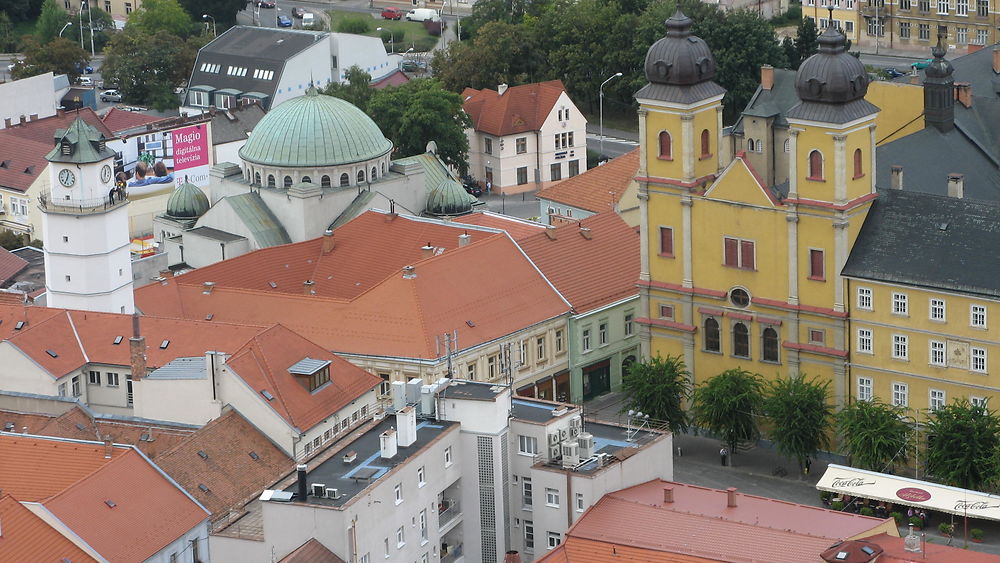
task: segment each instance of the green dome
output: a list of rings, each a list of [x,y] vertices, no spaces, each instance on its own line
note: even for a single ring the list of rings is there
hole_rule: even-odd
[[[305,95],[287,100],[271,110],[260,120],[239,152],[240,157],[247,162],[265,166],[296,167],[336,166],[371,160],[388,154],[392,148],[392,142],[386,139],[374,121],[357,107],[342,99],[319,94],[311,87]]]
[[[426,207],[426,213],[433,215],[459,215],[471,212],[473,203],[477,201],[475,197],[467,193],[462,185],[451,179],[445,179],[437,186],[433,188],[428,196]]]
[[[185,182],[173,192],[167,202],[166,211],[167,216],[177,219],[196,219],[200,217],[209,209],[210,205],[208,198],[201,189],[191,183]]]

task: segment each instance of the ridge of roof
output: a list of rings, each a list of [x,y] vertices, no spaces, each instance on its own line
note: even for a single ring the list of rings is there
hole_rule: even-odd
[[[500,136],[535,130],[539,130],[559,98],[566,90],[563,82],[559,79],[510,87],[501,94],[491,89],[476,90],[468,87],[462,93],[464,100],[464,108],[472,120],[474,130]]]
[[[576,207],[596,213],[607,211],[619,202],[633,180],[639,168],[639,147],[632,150],[609,161],[603,165],[589,169],[582,173],[539,191],[536,195],[536,199],[544,199]],[[610,197],[612,190],[615,196]]]

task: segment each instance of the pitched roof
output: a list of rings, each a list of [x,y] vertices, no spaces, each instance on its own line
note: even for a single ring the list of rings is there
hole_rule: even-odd
[[[191,530],[208,517],[208,513],[158,471],[155,466],[135,450],[129,450],[43,503],[45,507],[105,558],[111,561],[121,562],[144,561]]]
[[[391,86],[398,86],[406,83],[410,81],[410,78],[401,70],[398,69],[376,81],[370,83],[370,87],[374,89],[382,89]]]
[[[506,231],[514,240],[518,241],[545,230],[545,225],[532,221],[487,211],[481,211],[453,218],[451,222],[465,224],[474,225]]]
[[[70,561],[74,563],[97,562],[94,558],[19,502],[9,494],[5,494],[0,500],[0,523],[2,523],[2,538],[0,538],[0,561]]]
[[[609,161],[604,165],[592,168],[581,174],[565,180],[551,187],[541,190],[535,197],[568,205],[596,213],[610,210],[619,201],[634,178],[639,167],[639,148],[636,149]]]
[[[462,92],[465,112],[471,117],[473,127],[477,131],[498,136],[509,135],[524,132],[539,130],[551,111],[561,94],[565,92],[565,87],[560,79],[511,87],[501,95],[495,90],[488,89],[478,90],[467,88]]]
[[[625,298],[638,295],[637,281],[640,273],[640,235],[615,213],[608,211],[582,220],[578,223],[568,223],[546,232],[536,234],[520,241],[521,246],[535,264],[573,306],[576,313],[582,313]],[[580,268],[581,264],[589,263],[602,265],[598,268]]]
[[[1000,268],[994,260],[982,260],[983,249],[996,248],[1000,243],[1000,204],[891,189],[881,191],[868,214],[842,271],[845,276],[994,297],[1000,296]]]
[[[996,563],[1000,560],[1000,556],[959,547],[929,542],[922,542],[920,555],[904,550],[904,538],[892,536],[883,533],[865,538],[865,540],[876,544],[884,549],[881,556],[877,559],[878,563],[911,563],[918,559],[921,563],[948,563],[958,561],[965,563]]]
[[[279,563],[343,563],[343,560],[327,548],[315,538],[311,538],[279,561]]]
[[[106,126],[116,135],[128,130],[148,124],[163,120],[163,117],[154,116],[137,112],[122,110],[116,107],[112,107],[101,119]]]
[[[28,266],[28,261],[12,253],[4,248],[0,247],[0,284],[2,284],[20,272]]]
[[[253,389],[262,395],[266,389],[274,398],[267,400],[267,404],[291,425],[304,432],[330,416],[355,399],[380,384],[382,379],[327,351],[323,348],[281,325],[275,325],[250,340],[227,360],[228,367],[240,377]],[[301,378],[289,372],[289,368],[305,358],[317,359],[330,362],[329,367],[330,382],[311,392]]]
[[[0,433],[0,479],[0,488],[4,493],[13,495],[21,501],[40,501],[58,493],[85,476],[106,465],[109,461],[122,455],[126,451],[119,447],[112,447],[111,458],[106,458],[106,447],[100,443],[50,439],[35,436]]]
[[[263,107],[257,103],[241,104],[236,107],[216,111],[211,121],[213,146],[248,139],[249,134],[266,113]]]
[[[155,458],[155,463],[214,514],[222,512],[256,494],[293,469],[294,462],[237,411],[231,410],[212,421],[179,444]]]

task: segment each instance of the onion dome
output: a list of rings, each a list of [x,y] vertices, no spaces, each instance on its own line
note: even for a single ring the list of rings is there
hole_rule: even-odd
[[[796,81],[796,90],[799,98],[804,102],[810,101],[824,103],[845,103],[864,98],[869,82],[866,70],[860,60],[846,51],[846,36],[831,24],[818,38],[819,47],[818,52],[802,63],[798,71]]]
[[[653,84],[688,86],[711,80],[715,77],[716,63],[707,44],[700,38],[692,35],[690,29],[693,22],[678,8],[675,14],[665,22],[667,30],[666,36],[660,39],[649,48],[645,60],[644,69],[647,80]]]
[[[932,49],[933,60],[928,65],[925,70],[925,77],[928,79],[951,79],[954,69],[952,63],[944,58],[946,50],[942,44],[940,35],[938,42]]]
[[[171,195],[168,200],[166,208],[166,215],[171,218],[176,219],[195,219],[199,218],[208,210],[210,206],[208,198],[200,188],[186,181],[178,187]]]
[[[429,190],[425,212],[436,216],[451,215],[459,215],[471,213],[473,204],[478,200],[466,191],[460,183],[448,177]]]

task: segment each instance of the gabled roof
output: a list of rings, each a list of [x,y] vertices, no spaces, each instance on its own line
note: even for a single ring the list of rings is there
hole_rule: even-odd
[[[592,168],[579,175],[567,179],[551,187],[542,190],[536,194],[536,198],[564,204],[596,213],[612,210],[614,206],[621,198],[633,180],[639,168],[639,149],[638,148],[613,159],[603,165]]]
[[[516,242],[545,230],[545,225],[529,220],[487,211],[481,211],[453,218],[451,222],[484,227],[506,231]]]
[[[310,539],[280,560],[279,563],[344,563],[344,561],[331,551],[315,538]]]
[[[105,446],[100,443],[42,438],[36,436],[0,433],[0,484],[3,493],[13,495],[20,501],[41,501],[56,494],[125,453],[125,448],[113,447],[108,458]]]
[[[877,563],[910,563],[917,561],[924,563],[950,563],[960,561],[964,563],[996,563],[1000,558],[994,554],[980,552],[955,546],[939,544],[928,541],[921,543],[921,553],[917,554],[905,550],[904,543],[904,538],[892,536],[883,533],[865,538],[869,542],[875,543],[884,550],[881,556],[877,559]]]
[[[772,88],[768,91],[759,86],[734,125],[733,132],[739,134],[744,132],[743,124],[744,116],[775,118],[774,125],[781,127],[787,127],[786,112],[800,102],[795,89],[796,70],[782,69],[773,68],[774,82]]]
[[[125,131],[163,120],[165,118],[136,112],[123,110],[113,106],[101,119],[102,121],[116,136]]]
[[[539,130],[551,112],[560,95],[566,91],[561,79],[544,82],[511,87],[501,95],[495,90],[488,89],[478,90],[467,88],[461,94],[464,100],[464,110],[471,118],[475,131],[500,136]]]
[[[231,356],[227,362],[229,369],[235,373],[275,411],[292,426],[304,432],[335,413],[349,403],[381,383],[382,379],[329,352],[312,342],[281,325],[275,325],[253,338]],[[308,377],[295,376],[288,369],[304,358],[317,359],[330,362],[329,369],[330,382],[311,392],[308,388]],[[269,400],[263,394],[265,390],[274,398]]]
[[[248,229],[259,247],[263,248],[291,243],[291,239],[284,227],[271,210],[263,201],[259,193],[250,192],[242,194],[225,197],[222,201],[231,206],[232,210]]]
[[[410,81],[410,78],[401,70],[397,69],[378,80],[370,83],[369,86],[374,89],[382,89],[391,86],[398,86],[406,83]]]
[[[250,103],[248,104],[241,104],[233,108],[217,110],[211,121],[213,146],[248,139],[250,133],[265,114],[264,108],[259,103]]]
[[[0,286],[28,266],[28,261],[12,253],[7,249],[0,247]]]
[[[521,240],[520,244],[529,257],[572,305],[576,313],[583,313],[628,297],[638,295],[637,281],[640,273],[640,235],[615,213],[608,211],[582,220],[578,223],[569,223]],[[596,268],[580,268],[585,263],[601,264]]]
[[[97,562],[94,558],[19,502],[8,493],[0,498],[0,522],[3,534],[0,538],[0,560],[13,562],[18,561],[69,561],[73,563]]]
[[[230,410],[206,425],[170,450],[156,457],[154,462],[214,514],[218,514],[258,493],[292,470],[295,463],[237,411]]]
[[[45,507],[107,560],[119,562],[139,562],[144,561],[206,520],[209,514],[155,468],[153,464],[136,451],[129,449],[123,454],[64,490],[44,503]]]

